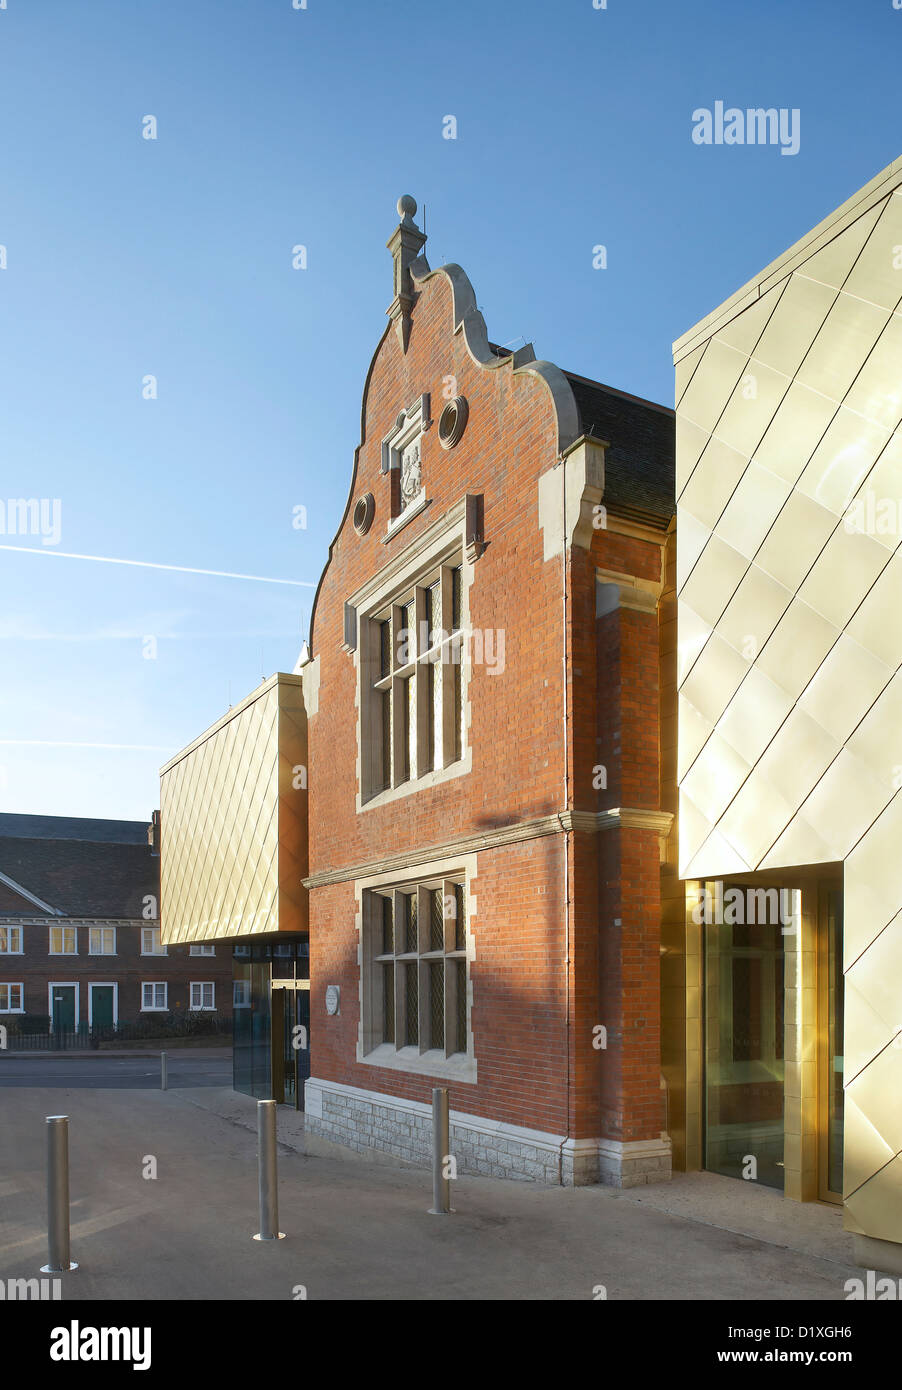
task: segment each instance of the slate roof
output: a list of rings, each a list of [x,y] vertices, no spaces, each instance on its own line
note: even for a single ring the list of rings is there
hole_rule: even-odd
[[[159,896],[159,858],[153,855],[148,845],[85,840],[74,837],[56,839],[4,835],[0,827],[0,872],[66,916],[98,918],[142,918],[145,895]],[[15,915],[42,916],[43,910],[25,900],[15,906],[10,892],[3,892],[0,917]]]
[[[33,838],[65,840],[71,839],[123,844],[146,844],[149,823],[145,821],[118,820],[9,813],[0,813],[0,837]]]
[[[621,515],[666,529],[675,512],[675,410],[564,370],[574,395],[580,422],[580,433],[607,440],[611,446],[606,450],[604,503]],[[508,357],[511,350],[489,343],[490,349],[497,356]]]
[[[666,528],[675,512],[675,414],[672,410],[565,371],[576,401],[582,433],[610,441],[610,447],[606,450],[604,504],[622,514]]]

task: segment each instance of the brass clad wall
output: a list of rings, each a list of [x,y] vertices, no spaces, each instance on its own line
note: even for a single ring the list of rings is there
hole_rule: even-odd
[[[846,1009],[845,1200],[847,1227],[875,1237],[902,1242],[902,1050],[895,1041],[902,1019],[902,637],[902,160],[898,160],[839,211],[675,345],[677,385],[677,582],[679,689],[678,744],[680,875],[690,880],[844,860]]]
[[[307,891],[300,884],[307,871],[306,721],[300,676],[275,674],[166,765],[161,772],[161,922],[163,943],[181,943],[281,931],[305,931],[308,924]]]

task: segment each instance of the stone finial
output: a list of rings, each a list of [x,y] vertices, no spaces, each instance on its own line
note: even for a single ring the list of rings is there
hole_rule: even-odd
[[[403,223],[409,225],[417,211],[417,202],[410,194],[403,194],[399,199],[397,203],[397,210]]]
[[[410,264],[419,254],[426,241],[426,235],[414,224],[413,217],[417,210],[416,200],[410,194],[404,194],[397,201],[397,210],[401,221],[386,244],[393,257],[394,271],[394,299],[386,312],[395,325],[402,348],[406,352],[410,332],[411,312],[415,296],[414,288],[409,269]]]

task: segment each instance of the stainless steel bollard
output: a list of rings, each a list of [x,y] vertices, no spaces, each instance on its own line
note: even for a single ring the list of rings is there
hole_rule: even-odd
[[[253,1238],[259,1241],[283,1239],[285,1234],[278,1230],[278,1196],[276,1130],[276,1100],[259,1100],[258,1105],[258,1168],[260,1223],[260,1231]]]
[[[432,1093],[433,1099],[433,1205],[429,1210],[429,1214],[448,1214],[452,1212],[450,1200],[450,1178],[445,1175],[445,1166],[450,1154],[449,1092],[447,1088],[434,1088]]]
[[[161,1090],[166,1091],[168,1088],[168,1060],[166,1051],[162,1051],[160,1055],[161,1067]]]
[[[63,1116],[46,1117],[48,1144],[47,1152],[48,1238],[49,1263],[41,1268],[41,1273],[56,1274],[77,1269],[78,1265],[70,1260],[70,1226],[68,1148],[68,1116]]]

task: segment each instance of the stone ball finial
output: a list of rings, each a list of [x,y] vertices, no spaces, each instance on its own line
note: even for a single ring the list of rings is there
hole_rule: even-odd
[[[417,202],[410,194],[404,194],[399,199],[397,203],[397,210],[402,219],[411,219],[417,213]]]

